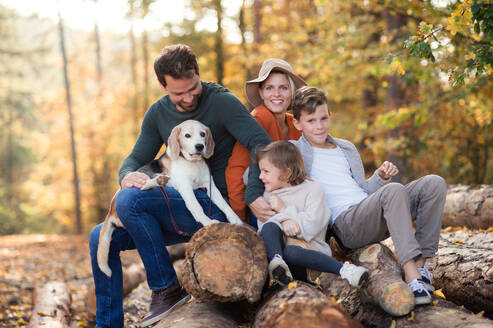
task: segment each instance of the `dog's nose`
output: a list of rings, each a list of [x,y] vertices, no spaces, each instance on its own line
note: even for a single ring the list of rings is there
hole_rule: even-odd
[[[196,144],[195,147],[197,151],[202,151],[204,149],[204,145],[202,144]]]

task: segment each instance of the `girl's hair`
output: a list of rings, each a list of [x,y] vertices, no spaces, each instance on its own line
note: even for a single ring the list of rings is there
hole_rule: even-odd
[[[302,183],[306,177],[306,172],[302,156],[300,152],[296,146],[289,142],[284,140],[273,142],[255,152],[255,162],[257,163],[262,159],[268,159],[274,166],[283,171],[290,169],[291,173],[287,181],[292,185],[297,185]]]

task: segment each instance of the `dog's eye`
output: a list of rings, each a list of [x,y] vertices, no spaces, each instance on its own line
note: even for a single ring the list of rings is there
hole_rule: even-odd
[[[205,135],[205,132],[201,132],[200,135],[201,137],[205,137],[206,133]]]
[[[191,135],[187,133],[186,135],[185,133],[185,138],[190,138],[191,136]]]

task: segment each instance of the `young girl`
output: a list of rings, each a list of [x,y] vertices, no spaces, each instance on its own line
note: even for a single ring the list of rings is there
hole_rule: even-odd
[[[347,262],[343,264],[331,257],[332,254],[329,245],[324,241],[330,215],[330,211],[325,204],[323,187],[317,183],[306,179],[306,173],[302,157],[297,147],[286,141],[276,141],[257,151],[255,157],[260,169],[260,179],[264,184],[267,193],[266,197],[276,214],[263,224],[259,221],[259,231],[265,244],[269,261],[269,276],[283,286],[293,280],[293,278],[286,262],[294,266],[303,267],[319,271],[337,274],[348,281],[352,286],[359,287],[369,278],[367,269]],[[291,237],[308,243],[308,248],[295,245],[285,242],[286,237]]]

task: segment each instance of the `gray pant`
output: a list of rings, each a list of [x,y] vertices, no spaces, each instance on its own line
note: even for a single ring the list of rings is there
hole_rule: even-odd
[[[369,244],[381,241],[391,236],[394,244],[397,255],[401,264],[420,255],[426,258],[433,257],[437,251],[447,187],[444,179],[436,175],[428,175],[405,185],[397,183],[390,183],[380,188],[356,205],[352,206],[337,217],[332,229],[346,247],[351,248],[359,248]],[[412,220],[416,220],[416,233],[413,232]]]

